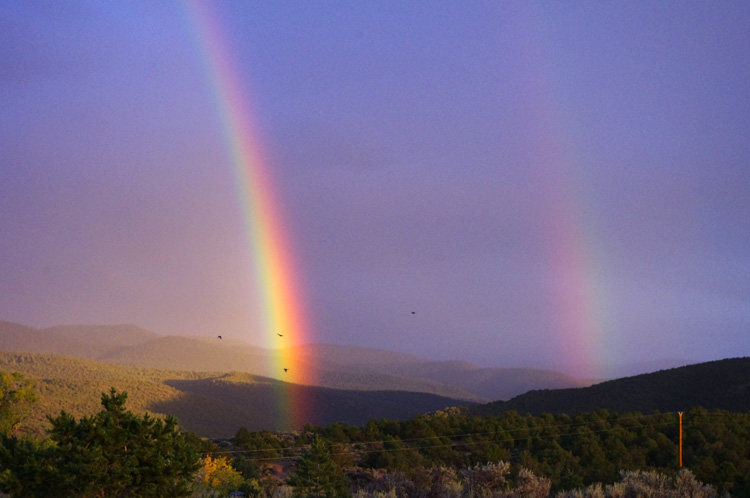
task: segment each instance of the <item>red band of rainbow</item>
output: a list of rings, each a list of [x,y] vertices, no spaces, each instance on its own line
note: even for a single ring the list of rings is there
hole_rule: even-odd
[[[230,46],[224,36],[221,22],[211,2],[186,2],[188,13],[211,84],[218,116],[228,149],[244,221],[247,247],[252,256],[259,302],[256,307],[263,316],[258,319],[259,330],[253,330],[275,352],[277,377],[287,382],[313,384],[313,372],[307,363],[295,360],[292,346],[301,344],[307,337],[305,314],[297,282],[293,255],[285,229],[288,225],[284,221],[280,204],[276,198],[271,168],[259,141],[248,96],[248,90],[238,75]],[[305,421],[310,405],[300,398],[304,389],[279,384],[278,395],[281,428],[299,428]]]

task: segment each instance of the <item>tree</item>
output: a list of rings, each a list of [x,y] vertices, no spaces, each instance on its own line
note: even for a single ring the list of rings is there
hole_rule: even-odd
[[[266,430],[262,431],[254,432],[249,431],[246,427],[241,427],[237,432],[234,439],[238,446],[259,459],[266,460],[273,460],[278,458],[283,450],[283,445],[279,438],[271,432]]]
[[[234,469],[229,460],[225,457],[214,457],[211,455],[207,455],[202,459],[201,466],[196,475],[196,479],[201,485],[216,491],[223,495],[225,495],[232,491],[238,490],[245,482],[245,480],[241,473]]]
[[[18,429],[21,423],[28,415],[33,404],[38,400],[30,381],[24,379],[21,373],[16,372],[10,373],[4,372],[0,372],[0,434],[8,436]]]
[[[125,410],[126,393],[118,393],[112,388],[109,395],[103,393],[101,399],[104,410],[91,416],[83,417],[79,422],[63,411],[56,417],[47,416],[52,425],[48,440],[36,441],[4,436],[0,448],[0,489],[14,497],[46,497],[114,498],[125,497],[144,498],[170,496],[177,497],[189,495],[193,474],[198,466],[198,455],[195,449],[186,439],[175,418],[169,416],[162,420],[147,415],[139,416]]]
[[[289,477],[288,482],[294,488],[293,493],[295,497],[346,498],[350,496],[348,481],[340,467],[334,461],[323,439],[319,435],[315,435],[311,443],[310,449],[304,453],[299,462],[295,473]]]

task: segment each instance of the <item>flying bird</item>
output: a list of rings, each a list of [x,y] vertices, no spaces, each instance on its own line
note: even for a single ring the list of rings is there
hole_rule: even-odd
[[[276,334],[280,337],[283,337],[283,334],[278,333]]]
[[[220,335],[216,336],[220,339],[222,339],[222,336]]]
[[[288,372],[288,369],[286,368],[282,369],[285,371],[283,372]]]
[[[412,316],[413,315],[417,313],[415,311],[411,311]]]

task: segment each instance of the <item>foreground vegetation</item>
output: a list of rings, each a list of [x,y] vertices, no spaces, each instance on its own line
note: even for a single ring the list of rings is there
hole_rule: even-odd
[[[603,498],[692,496],[698,498],[727,495],[750,498],[750,414],[694,408],[683,415],[683,459],[686,469],[679,469],[679,429],[677,413],[618,414],[604,410],[576,415],[520,415],[514,411],[491,417],[468,416],[456,408],[400,421],[373,419],[361,427],[340,423],[323,426],[307,425],[298,433],[254,432],[242,427],[231,440],[212,442],[182,431],[174,417],[137,416],[124,408],[127,395],[112,389],[101,396],[102,412],[77,418],[64,412],[49,417],[46,438],[24,436],[18,431],[20,422],[38,400],[28,381],[18,374],[3,374],[0,384],[0,490],[14,497],[131,497],[167,496],[220,497],[236,490],[258,498],[298,498],[304,496],[374,498],[507,498],[512,497]]]
[[[621,414],[602,410],[573,416],[563,415],[522,416],[512,411],[496,417],[472,417],[453,411],[418,416],[405,421],[373,420],[363,427],[334,424],[323,427],[306,426],[296,439],[269,432],[251,432],[241,428],[234,439],[234,458],[241,465],[253,464],[260,468],[281,458],[294,458],[314,434],[330,442],[332,457],[341,468],[351,469],[351,474],[380,471],[421,482],[425,479],[416,475],[440,468],[449,468],[456,472],[493,462],[508,462],[512,477],[521,475],[521,469],[549,480],[551,493],[556,493],[600,484],[613,484],[624,478],[622,472],[636,472],[657,473],[665,478],[677,479],[679,467],[679,426],[677,413]],[[683,415],[683,464],[697,480],[711,484],[719,493],[728,492],[737,497],[750,497],[750,413],[738,413],[695,407]]]
[[[103,394],[101,400],[104,410],[92,416],[84,417],[79,421],[62,411],[57,417],[48,417],[51,425],[46,439],[39,440],[3,435],[0,450],[0,489],[14,496],[35,497],[143,497],[186,496],[190,491],[191,476],[198,468],[198,453],[182,432],[174,418],[158,419],[145,415],[141,417],[125,410],[126,394],[112,390],[109,395]]]

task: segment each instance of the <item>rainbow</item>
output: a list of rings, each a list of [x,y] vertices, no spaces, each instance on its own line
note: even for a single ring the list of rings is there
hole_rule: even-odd
[[[237,73],[229,43],[223,35],[222,25],[210,2],[186,2],[188,14],[211,85],[215,104],[230,158],[238,197],[244,221],[246,242],[253,259],[254,277],[257,286],[259,302],[256,307],[262,315],[259,331],[266,343],[274,352],[274,376],[290,383],[315,384],[313,369],[297,354],[295,346],[307,342],[306,318],[299,285],[295,278],[295,263],[279,201],[275,196],[271,167],[259,141],[259,136],[248,99],[248,90]],[[299,428],[306,420],[310,406],[309,400],[301,399],[305,389],[280,382],[277,389],[278,411],[281,429]]]
[[[517,112],[530,118],[534,123],[536,143],[529,155],[538,187],[540,206],[536,229],[547,254],[545,275],[548,304],[552,318],[548,326],[561,362],[576,375],[600,378],[604,376],[601,367],[616,360],[607,343],[612,328],[609,319],[604,256],[597,234],[594,208],[586,202],[586,184],[581,156],[576,148],[574,112],[565,108],[566,100],[556,87],[555,71],[552,64],[553,44],[546,40],[542,27],[535,21],[543,17],[530,7],[514,12],[520,20],[518,36],[520,52],[519,56],[527,73],[525,77],[532,82],[523,95],[523,109]]]

